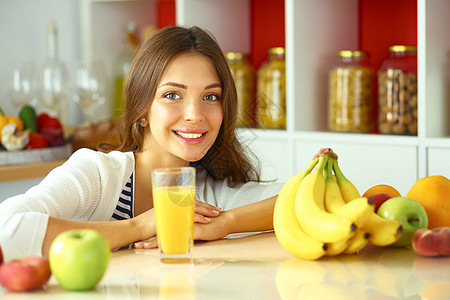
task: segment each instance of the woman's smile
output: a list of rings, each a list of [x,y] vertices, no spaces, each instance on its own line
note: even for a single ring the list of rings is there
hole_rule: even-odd
[[[198,130],[177,130],[172,132],[176,133],[175,134],[182,142],[190,144],[199,144],[201,143],[205,140],[206,136],[206,131],[201,130],[201,132],[198,132]]]

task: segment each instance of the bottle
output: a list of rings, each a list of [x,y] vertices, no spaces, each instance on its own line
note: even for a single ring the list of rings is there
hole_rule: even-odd
[[[395,45],[389,48],[389,57],[383,61],[378,72],[378,123],[379,131],[384,134],[413,135],[417,135],[417,46]]]
[[[124,91],[124,80],[127,73],[129,69],[134,53],[137,48],[139,44],[139,39],[137,35],[137,30],[135,22],[129,22],[127,26],[125,35],[126,39],[126,43],[124,49],[120,54],[115,64],[114,89],[114,96],[113,109],[112,114],[114,119],[118,119],[123,113],[125,108]]]
[[[248,56],[245,54],[237,52],[228,52],[224,54],[226,58],[234,79],[236,87],[238,98],[237,127],[252,127],[254,123],[254,70],[248,60]]]
[[[285,63],[285,48],[281,47],[269,48],[268,53],[269,57],[267,61],[264,62],[258,70],[257,77],[257,100],[256,117],[259,127],[269,129],[286,129],[286,98]]]
[[[367,53],[361,51],[343,50],[336,53],[336,63],[329,73],[329,83],[328,122],[330,130],[340,132],[350,132],[367,133],[374,129],[375,122],[373,112],[373,85],[374,73],[369,64]]]
[[[59,57],[58,40],[58,33],[56,23],[53,21],[49,21],[47,29],[47,56],[42,65],[41,80],[39,102],[43,111],[47,112],[51,115],[59,118],[62,124],[68,124],[67,93],[67,84],[68,78],[67,69],[65,63],[61,61]]]

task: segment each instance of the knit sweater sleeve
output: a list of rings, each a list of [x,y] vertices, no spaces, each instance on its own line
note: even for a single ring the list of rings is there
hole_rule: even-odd
[[[83,149],[76,152],[62,165],[51,171],[38,185],[31,188],[23,194],[11,197],[0,204],[0,245],[5,261],[15,258],[30,255],[40,256],[49,216],[70,220],[89,221],[102,200],[102,189],[105,179],[103,174],[108,173],[107,166],[100,155],[94,154],[93,150]]]

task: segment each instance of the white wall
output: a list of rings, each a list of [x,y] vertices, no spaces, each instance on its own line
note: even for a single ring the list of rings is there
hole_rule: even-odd
[[[20,60],[32,60],[38,63],[42,62],[46,54],[46,37],[47,23],[51,20],[55,21],[59,30],[59,49],[61,59],[69,65],[80,59],[80,40],[79,7],[78,0],[0,0],[0,35],[1,39],[0,46],[0,107],[8,114],[18,114],[7,95],[13,62]],[[40,179],[23,181],[0,184],[0,202],[10,196],[23,192],[40,181]],[[80,122],[80,114],[78,109],[72,102],[69,106],[71,124]]]
[[[17,114],[17,111],[11,103],[7,95],[7,91],[9,88],[11,70],[14,61],[23,60],[33,60],[39,64],[44,60],[46,53],[46,36],[47,24],[50,20],[54,20],[58,26],[60,58],[70,65],[80,59],[80,40],[79,7],[78,0],[0,0],[0,35],[1,39],[0,46],[0,107],[4,110],[6,114]],[[80,112],[74,103],[69,104],[70,123],[75,124],[79,123],[80,119]]]

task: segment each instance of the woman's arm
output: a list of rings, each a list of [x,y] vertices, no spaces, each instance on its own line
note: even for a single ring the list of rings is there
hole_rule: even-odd
[[[196,224],[194,231],[194,239],[199,240],[213,240],[222,238],[229,234],[236,233],[260,231],[270,230],[273,229],[273,212],[275,203],[277,196],[273,196],[273,197],[254,203],[229,210],[222,213],[216,218],[212,219],[209,224]]]
[[[126,245],[136,241],[148,239],[156,235],[154,210],[152,209],[132,219],[116,221],[88,221],[84,222],[78,221],[73,221],[51,217],[49,217],[47,228],[42,247],[42,252],[43,256],[48,257],[49,251],[51,244],[58,234],[66,230],[81,229],[92,229],[96,230],[104,236],[108,241],[112,249]]]
[[[273,212],[275,203],[277,196],[274,196],[267,199],[247,205],[232,209],[221,213],[216,218],[211,218],[209,223],[205,224],[197,223],[194,224],[194,240],[215,240],[223,238],[229,234],[236,233],[260,231],[270,230],[273,229]],[[135,248],[153,248],[157,247],[157,240],[153,238],[151,239],[135,243]]]

